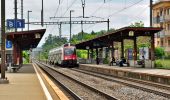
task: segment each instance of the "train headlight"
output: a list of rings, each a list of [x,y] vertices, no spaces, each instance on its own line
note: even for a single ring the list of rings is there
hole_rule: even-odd
[[[66,60],[69,58],[65,57],[65,61]]]

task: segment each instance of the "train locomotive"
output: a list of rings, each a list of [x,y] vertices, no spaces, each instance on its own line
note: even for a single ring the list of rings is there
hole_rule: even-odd
[[[65,44],[58,48],[55,48],[49,51],[48,60],[49,64],[59,65],[64,66],[78,66],[76,51],[76,47],[72,44],[68,43],[66,44]]]

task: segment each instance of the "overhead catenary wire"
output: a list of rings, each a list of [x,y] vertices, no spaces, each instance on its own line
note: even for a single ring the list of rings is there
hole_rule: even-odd
[[[109,16],[105,18],[110,19],[112,16],[117,14],[118,13],[124,12],[123,11],[128,9],[138,4],[143,1],[145,0],[140,0],[128,6],[126,6],[123,8],[109,15],[107,15]],[[89,29],[95,26],[95,24],[93,25],[91,25],[87,28],[85,29]]]
[[[54,14],[54,16],[55,18],[57,14],[60,6],[62,4],[64,0],[61,0],[63,1],[59,3],[56,10]]]
[[[74,5],[77,0],[74,0],[71,4],[66,10],[63,14],[64,15],[59,16],[61,17],[64,17],[68,10]],[[50,31],[50,33],[52,33],[55,27],[54,25],[53,27]],[[63,1],[64,1],[65,0],[63,0]],[[55,17],[56,17],[56,16],[55,15]]]
[[[131,5],[130,5],[119,10],[109,15],[108,18],[109,18],[114,15],[123,11],[136,5],[143,1],[144,0],[140,0],[136,2]]]
[[[130,23],[130,21],[132,25],[132,21],[135,19],[139,18],[139,16],[143,14],[145,11],[146,13],[147,8],[148,10],[148,4],[145,8],[144,6],[144,9],[136,14],[136,16],[130,16],[131,20],[130,20],[126,23]],[[99,27],[101,28],[105,27],[103,26],[104,27]]]

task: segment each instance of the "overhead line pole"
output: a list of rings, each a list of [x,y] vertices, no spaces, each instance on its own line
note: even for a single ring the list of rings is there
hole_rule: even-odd
[[[81,0],[82,2],[83,14],[83,19],[85,14],[85,13],[84,9],[85,11],[85,0]]]
[[[15,0],[14,3],[14,15],[16,21],[17,19],[17,0]],[[17,32],[17,28],[15,26],[15,32]]]
[[[108,27],[107,31],[109,31],[110,27],[109,23],[110,25],[110,20],[108,18],[107,25],[108,25],[107,29]]]
[[[5,0],[1,0],[1,38],[2,36],[1,41],[1,75],[0,84],[6,83],[10,83],[9,82],[5,76],[5,68],[6,70],[5,65]]]
[[[83,28],[83,21],[81,21],[81,25],[82,35],[82,42],[83,40],[83,33],[84,35]]]
[[[23,0],[21,0],[21,19],[23,19]],[[21,30],[23,31],[23,27]]]
[[[61,38],[62,29],[61,24],[61,22],[58,27],[59,27],[59,37]]]
[[[150,27],[152,27],[152,7],[153,3],[152,5],[153,1],[154,0],[150,0]]]
[[[43,28],[44,23],[43,25],[44,19],[44,9],[43,4],[43,0],[42,0],[42,4],[41,17],[41,25]]]
[[[69,41],[71,44],[71,29],[72,25],[71,20],[71,13],[75,10],[70,10],[70,37]]]

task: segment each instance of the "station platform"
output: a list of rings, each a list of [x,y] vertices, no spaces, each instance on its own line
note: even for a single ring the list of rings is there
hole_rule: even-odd
[[[103,64],[99,65],[93,64],[80,64],[80,67],[79,68],[84,70],[88,70],[94,72],[100,73],[113,76],[122,77],[138,79],[149,81],[156,82],[154,83],[159,83],[163,84],[170,85],[170,70],[162,69],[146,68],[131,67],[127,67],[111,66]]]
[[[43,78],[42,77],[43,72],[42,74],[41,68],[40,70],[35,64],[25,64],[16,72],[15,73],[6,71],[6,76],[9,81],[9,84],[0,84],[0,100],[51,100],[55,99],[56,100],[60,100],[56,93],[55,95],[54,90],[50,90],[49,87],[54,88],[52,87],[56,88],[55,86],[51,87],[48,83],[49,81],[44,82],[45,79]],[[41,76],[41,80],[40,78]],[[46,78],[48,78],[47,76]],[[53,93],[51,93],[52,91]]]
[[[6,76],[9,81],[9,84],[0,84],[0,100],[24,100],[22,99],[27,100],[46,100],[46,96],[45,95],[38,79],[35,71],[32,65],[33,64],[26,64],[28,65],[23,65],[19,71],[14,73],[10,72],[6,72]]]

